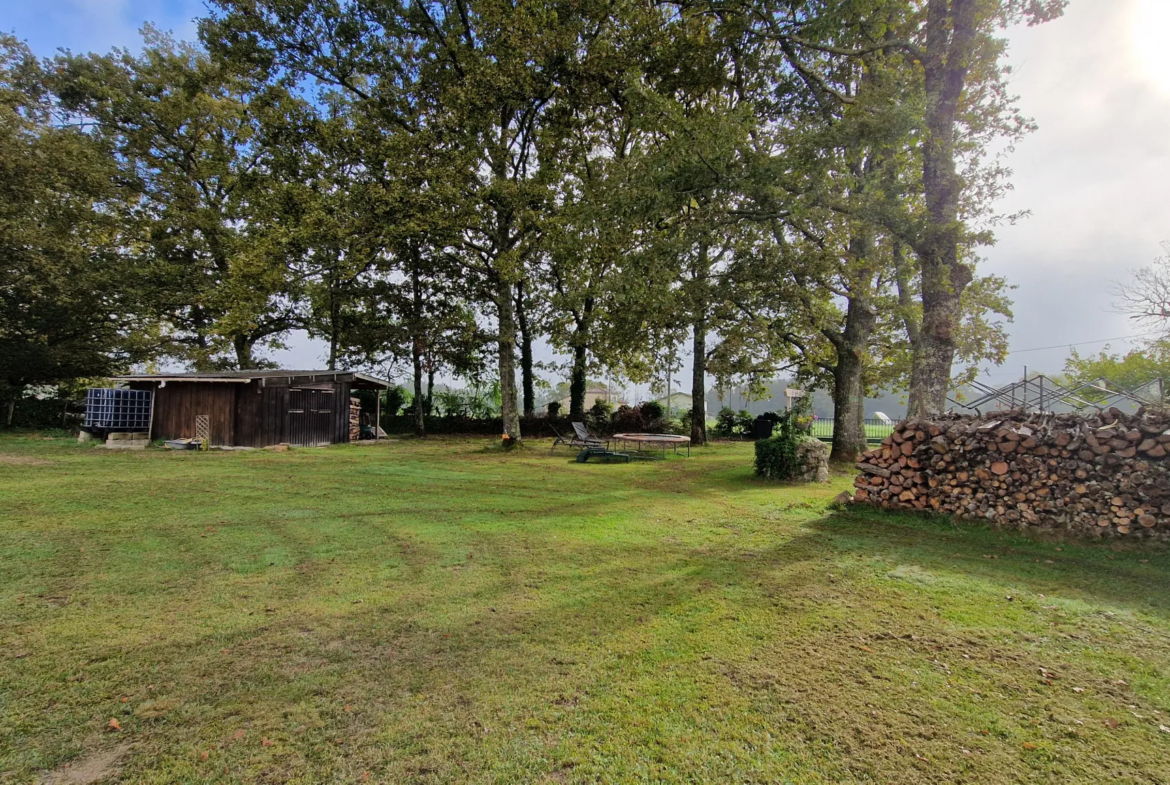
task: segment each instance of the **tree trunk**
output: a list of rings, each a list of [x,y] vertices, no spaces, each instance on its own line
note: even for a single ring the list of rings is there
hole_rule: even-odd
[[[712,264],[708,247],[706,243],[701,245],[693,273],[695,288],[695,300],[693,304],[693,343],[691,437],[692,445],[706,445],[705,398],[705,386],[707,362],[706,346],[709,293],[709,282]],[[671,403],[668,377],[668,391],[667,404],[669,409]]]
[[[864,386],[862,376],[865,366],[865,354],[877,323],[878,314],[869,297],[873,289],[874,273],[869,265],[874,249],[873,236],[867,232],[858,231],[850,238],[849,255],[858,267],[849,287],[844,329],[836,336],[827,336],[835,347],[836,363],[833,369],[834,387],[834,431],[830,459],[853,462],[867,449],[864,422]]]
[[[426,415],[431,416],[433,409],[433,404],[434,382],[435,371],[433,365],[428,367],[427,376],[427,387],[425,409]]]
[[[923,318],[919,338],[912,360],[910,418],[940,414],[945,408],[955,350],[954,332],[961,318],[960,298],[974,274],[959,258],[960,222],[958,209],[964,181],[956,169],[954,149],[958,109],[976,43],[977,23],[977,0],[933,0],[928,4],[926,53],[924,67],[927,114],[925,142],[923,150],[923,179],[927,224],[917,250],[921,261]]]
[[[573,361],[570,380],[570,418],[575,421],[583,421],[584,415],[584,403],[587,386],[587,353],[585,345],[574,345],[573,352]]]
[[[525,417],[531,417],[535,415],[535,399],[533,365],[532,338],[530,331],[525,304],[525,294],[523,282],[518,282],[516,289],[516,311],[521,341],[521,370],[523,405],[523,412]]]
[[[707,329],[705,317],[701,317],[693,324],[693,363],[692,384],[691,441],[693,445],[703,445],[707,443],[705,408],[705,382],[707,362],[706,345],[706,335]]]
[[[254,368],[254,361],[252,353],[254,342],[247,337],[240,335],[233,336],[233,344],[237,360],[237,365],[240,370],[247,370]]]
[[[336,366],[339,342],[339,307],[334,286],[331,281],[329,294],[330,324],[330,341],[328,367],[330,371],[336,371]]]
[[[513,306],[512,285],[502,278],[497,283],[496,295],[498,316],[498,365],[501,400],[501,415],[504,434],[517,443],[521,440],[515,372],[515,358],[516,326]]]
[[[834,386],[833,394],[834,410],[834,430],[831,454],[831,460],[855,461],[866,448],[866,437],[864,427],[864,397],[863,392],[861,350],[847,347],[843,340],[842,347],[838,352],[837,362],[833,370]]]
[[[422,356],[421,348],[416,340],[412,346],[413,381],[414,403],[415,435],[419,437],[426,437],[425,414],[429,413],[429,401],[424,397],[422,382],[423,377]]]
[[[13,399],[8,402],[7,408],[6,423],[7,427],[11,427],[12,425],[14,415],[15,399]]]

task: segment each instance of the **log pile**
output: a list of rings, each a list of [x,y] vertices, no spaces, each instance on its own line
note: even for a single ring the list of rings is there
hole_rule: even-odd
[[[983,519],[1003,525],[1068,529],[1081,534],[1131,536],[1165,536],[1170,532],[1170,413],[1141,411],[1130,416],[1114,408],[1095,415],[1005,412],[979,417],[945,415],[932,421],[903,421],[879,447],[864,453],[857,466],[861,473],[855,480],[854,501],[892,509],[931,510],[969,520]]]
[[[349,441],[354,442],[359,441],[361,437],[361,403],[360,399],[351,397],[349,409]]]

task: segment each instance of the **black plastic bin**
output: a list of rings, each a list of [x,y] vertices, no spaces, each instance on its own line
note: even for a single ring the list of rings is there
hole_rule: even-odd
[[[753,438],[758,441],[759,440],[771,438],[773,434],[774,425],[774,421],[768,417],[760,416],[753,421]]]

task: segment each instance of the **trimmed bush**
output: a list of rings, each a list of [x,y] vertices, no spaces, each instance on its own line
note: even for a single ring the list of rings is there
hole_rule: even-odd
[[[796,426],[795,417],[784,416],[779,420],[780,432],[772,437],[755,442],[755,474],[760,477],[777,480],[788,480],[794,478],[802,469],[797,454],[797,447],[802,438]]]

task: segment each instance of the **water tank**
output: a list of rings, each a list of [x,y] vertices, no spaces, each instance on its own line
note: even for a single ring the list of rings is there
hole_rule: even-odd
[[[145,390],[92,388],[87,391],[86,406],[83,428],[92,431],[117,432],[144,432],[149,430],[153,392]]]

